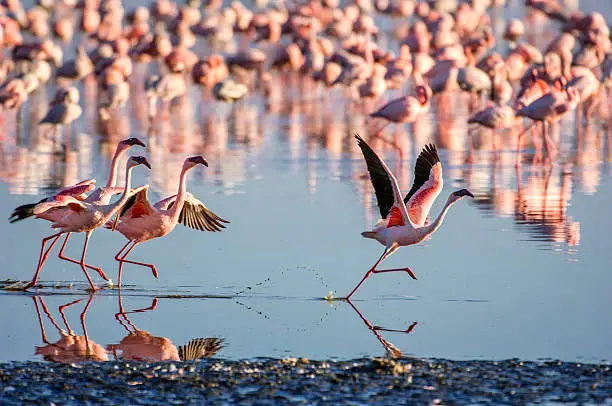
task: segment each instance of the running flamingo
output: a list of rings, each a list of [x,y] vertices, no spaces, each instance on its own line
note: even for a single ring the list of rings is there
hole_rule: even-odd
[[[79,264],[84,272],[93,291],[97,290],[86,269],[85,257],[91,233],[97,228],[103,225],[129,200],[133,193],[137,193],[141,188],[131,191],[131,173],[134,166],[145,165],[150,169],[150,165],[146,158],[139,156],[133,156],[126,162],[126,179],[122,197],[116,202],[112,204],[99,204],[83,201],[68,195],[55,196],[53,200],[40,203],[34,209],[34,214],[39,216],[49,210],[60,209],[66,214],[52,224],[52,228],[61,230],[59,232],[43,239],[43,247],[47,240],[56,239],[63,234],[74,232],[85,232],[86,236],[83,250]],[[42,267],[48,256],[49,250],[41,254],[38,266],[32,281],[26,285],[25,290],[35,285]],[[100,270],[100,276],[108,280]],[[96,271],[100,268],[88,266]]]
[[[75,185],[62,188],[54,195],[43,199],[37,203],[22,205],[14,209],[9,220],[12,223],[34,216],[34,209],[40,203],[55,201],[60,196],[71,196],[79,200],[94,204],[103,205],[109,204],[112,197],[122,192],[124,188],[116,186],[117,180],[117,170],[120,159],[133,145],[146,146],[143,142],[136,138],[130,138],[119,142],[112,160],[109,176],[106,186],[98,188],[91,193],[88,197],[86,193],[94,189],[95,185],[95,179],[91,179],[80,182]],[[61,208],[57,207],[46,211],[35,216],[55,223],[60,220],[68,213],[69,209]],[[79,261],[66,257],[63,253],[71,233],[66,233],[66,237],[58,255],[59,258],[73,263],[79,263]],[[45,246],[48,240],[44,238],[42,244],[40,258],[46,257],[55,244],[60,239],[59,234],[52,242],[45,254]],[[108,281],[109,279],[100,268],[90,266],[90,264],[85,266],[99,273],[102,278]]]
[[[179,222],[193,229],[211,231],[221,231],[225,226],[221,223],[230,223],[212,212],[200,201],[186,191],[186,179],[188,171],[199,165],[209,166],[201,156],[195,156],[185,159],[180,176],[178,193],[160,201],[152,206],[147,198],[148,185],[142,188],[124,205],[111,225],[110,221],[105,227],[120,231],[129,241],[116,255],[115,259],[119,261],[118,284],[120,288],[123,262],[149,267],[157,279],[158,275],[155,265],[125,259],[127,255],[140,243],[169,234]]]
[[[348,300],[371,274],[390,272],[406,272],[414,279],[418,279],[410,268],[378,270],[378,265],[402,246],[414,245],[424,240],[438,229],[450,207],[459,200],[466,196],[475,197],[468,189],[461,189],[450,194],[444,207],[436,219],[432,222],[427,221],[428,214],[435,199],[441,191],[443,186],[442,167],[435,145],[431,144],[426,146],[418,156],[415,166],[415,175],[412,188],[403,200],[401,196],[397,180],[384,162],[359,135],[355,135],[366,161],[371,180],[374,187],[382,219],[378,223],[375,230],[363,232],[362,237],[375,239],[385,246],[383,254],[346,298]]]

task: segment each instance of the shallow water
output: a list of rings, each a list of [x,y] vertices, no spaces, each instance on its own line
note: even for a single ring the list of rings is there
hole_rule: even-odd
[[[168,339],[177,347],[196,337],[222,337],[226,345],[217,355],[229,359],[292,356],[347,359],[384,354],[390,342],[405,355],[459,359],[551,359],[593,361],[612,359],[612,326],[607,310],[612,307],[609,240],[612,218],[607,214],[612,193],[610,134],[599,120],[577,134],[573,114],[553,131],[561,153],[551,166],[534,162],[533,144],[525,143],[520,169],[515,169],[515,133],[497,135],[498,160],[494,159],[491,136],[485,132],[475,135],[475,163],[467,164],[466,98],[438,99],[426,119],[401,129],[400,137],[405,153],[402,162],[387,143],[373,142],[399,176],[400,187],[409,190],[415,158],[424,143],[437,143],[443,164],[445,187],[431,211],[436,216],[451,190],[467,186],[477,198],[456,203],[435,236],[421,245],[401,249],[384,264],[387,268],[410,266],[420,279],[416,281],[403,274],[376,275],[367,281],[354,298],[355,309],[345,302],[327,302],[321,299],[333,290],[335,297],[346,295],[383,251],[380,245],[359,235],[377,220],[378,211],[363,159],[351,135],[371,131],[363,113],[376,107],[350,105],[339,90],[326,93],[294,78],[276,76],[269,103],[256,93],[233,107],[215,102],[199,88],[192,88],[188,97],[171,107],[168,121],[159,114],[149,132],[141,93],[136,88],[130,105],[106,129],[95,121],[96,84],[80,85],[84,114],[73,126],[69,154],[53,154],[57,146],[32,124],[44,113],[53,89],[38,93],[22,113],[21,132],[16,138],[14,113],[3,113],[4,138],[0,140],[0,211],[8,215],[16,205],[38,201],[57,186],[93,177],[104,183],[115,144],[125,136],[138,136],[148,144],[146,151],[135,147],[130,153],[148,155],[153,167],[150,172],[140,166],[134,170],[134,184],[150,183],[152,201],[175,193],[182,160],[188,155],[203,154],[211,166],[195,170],[189,175],[188,190],[230,223],[223,233],[203,233],[180,226],[170,235],[137,247],[132,258],[156,264],[160,275],[156,281],[148,270],[126,265],[121,296],[125,312],[148,308],[157,297],[157,308],[127,315],[137,328]],[[76,335],[84,334],[79,316],[88,302],[87,285],[78,266],[50,257],[40,277],[43,288],[27,293],[0,291],[1,311],[0,361],[43,359],[34,350],[43,343],[34,295],[40,294],[49,312],[48,316],[37,301],[49,343],[60,339],[59,328],[67,331],[58,307],[83,298],[65,309],[66,321]],[[29,280],[35,269],[41,238],[50,234],[48,222],[29,220],[16,224],[0,223],[0,256],[4,259],[0,279]],[[130,330],[114,318],[119,309],[117,289],[104,288],[93,296],[83,320],[90,340],[103,346],[119,342]],[[109,276],[116,278],[115,254],[126,242],[120,234],[98,229],[93,235],[87,257],[90,264],[102,266]],[[80,256],[83,236],[73,236],[67,252],[74,257]],[[133,82],[143,81],[144,67],[137,67]],[[439,110],[450,107],[453,119],[442,119]],[[393,126],[384,132],[386,139],[393,139]],[[375,325],[400,332],[374,330]]]

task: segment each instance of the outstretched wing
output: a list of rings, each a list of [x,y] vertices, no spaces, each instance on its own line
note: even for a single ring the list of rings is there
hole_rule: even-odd
[[[63,188],[58,189],[55,195],[71,195],[76,197],[89,192],[95,188],[96,179],[88,179],[73,185],[67,186],[61,187]]]
[[[224,347],[224,340],[221,338],[210,337],[212,338],[196,338],[191,340],[186,344],[182,346],[179,346],[178,350],[181,361],[197,360],[211,357]]]
[[[425,146],[417,158],[415,166],[413,186],[404,199],[409,217],[416,225],[421,226],[425,225],[426,219],[433,203],[441,191],[443,186],[442,173],[442,166],[435,145],[431,144]]]
[[[402,200],[399,188],[397,181],[387,166],[363,139],[359,135],[355,135],[359,145],[365,158],[371,181],[374,187],[380,212],[382,218],[389,220],[388,227],[397,226],[412,225],[409,218],[404,204]]]
[[[33,209],[33,215],[39,215],[49,210],[54,209],[69,209],[75,212],[80,212],[84,211],[87,207],[83,202],[76,198],[72,196],[68,195],[58,195],[51,199],[45,199],[36,205]]]
[[[200,201],[188,192],[185,201],[179,216],[179,223],[191,228],[202,231],[206,230],[212,232],[221,231],[226,226],[222,223],[231,223],[228,221],[221,218],[211,211]],[[167,205],[167,210],[171,209],[176,200],[176,195],[169,198],[165,199],[157,203],[155,207],[159,209],[162,206]]]

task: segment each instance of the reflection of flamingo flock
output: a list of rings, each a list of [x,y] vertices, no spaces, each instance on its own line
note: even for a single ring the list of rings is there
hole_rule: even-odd
[[[179,223],[198,230],[219,231],[225,222],[186,191],[186,172],[197,164],[208,164],[200,155],[205,154],[215,168],[204,176],[220,181],[229,190],[252,174],[248,160],[262,151],[267,134],[282,133],[292,162],[299,162],[301,147],[310,161],[316,159],[316,145],[322,145],[334,157],[357,154],[351,134],[365,135],[378,154],[361,138],[360,144],[384,221],[365,235],[386,245],[380,263],[400,246],[418,243],[436,230],[450,204],[472,193],[464,189],[453,193],[439,218],[426,225],[425,218],[442,185],[441,164],[435,148],[423,151],[416,160],[413,188],[405,202],[398,193],[411,179],[403,170],[403,158],[434,140],[440,150],[448,150],[449,173],[476,191],[476,204],[486,200],[470,182],[488,169],[482,164],[491,159],[494,170],[513,155],[517,173],[517,192],[512,194],[515,222],[542,225],[552,223],[567,230],[567,244],[577,243],[577,222],[570,222],[565,213],[568,198],[560,199],[559,216],[538,208],[548,205],[550,170],[535,170],[530,180],[537,185],[545,178],[544,192],[521,185],[525,133],[532,129],[533,168],[561,163],[568,174],[577,165],[590,165],[604,158],[592,152],[604,144],[604,127],[608,133],[608,155],[612,129],[612,50],[610,30],[602,14],[572,11],[555,0],[526,0],[525,19],[512,19],[501,34],[492,16],[501,14],[496,2],[456,2],[418,1],[390,2],[350,1],[341,7],[336,0],[322,0],[246,6],[239,2],[179,5],[169,0],[155,0],[151,6],[125,10],[121,1],[83,1],[79,9],[64,1],[47,8],[39,4],[27,10],[16,0],[0,8],[0,42],[9,52],[0,63],[0,103],[3,107],[0,152],[0,176],[9,182],[11,193],[39,193],[45,187],[56,189],[49,199],[15,209],[13,221],[35,215],[51,221],[57,232],[44,239],[32,287],[53,246],[65,235],[59,258],[79,264],[94,290],[87,268],[108,279],[102,270],[84,262],[91,231],[105,225],[122,233],[129,241],[117,255],[120,276],[124,262],[143,265],[157,273],[155,265],[126,259],[137,244],[169,233]],[[153,165],[151,186],[175,195],[152,205],[147,198],[147,187],[130,189],[131,168],[150,162],[142,156],[128,159],[125,187],[116,188],[119,156],[131,145],[145,144],[140,141],[119,141],[134,131],[147,136],[149,158]],[[106,187],[91,192],[94,183],[79,180],[90,176],[95,143],[80,131],[100,133],[102,153],[108,155],[118,143]],[[80,261],[62,254],[71,232],[85,232],[86,238]],[[378,157],[393,149],[397,154],[395,174]],[[593,190],[599,179],[592,169],[582,172],[584,186]],[[308,188],[315,192],[317,171],[309,169]],[[389,122],[396,124],[392,142],[382,131]],[[369,212],[371,187],[364,182],[364,204]],[[356,162],[343,161],[339,167],[354,175]],[[484,127],[486,131],[466,133],[468,123]],[[331,160],[328,176],[337,177],[336,159]],[[410,122],[412,139],[404,133],[405,124]],[[491,204],[509,205],[494,195]],[[52,100],[47,101],[48,90],[56,91]],[[535,123],[524,127],[523,117]],[[378,271],[374,265],[365,278]],[[114,193],[122,196],[111,204]],[[56,131],[40,131],[48,125]]]
[[[85,299],[78,299],[60,306],[58,310],[65,328],[61,327],[51,313],[43,297],[34,295],[33,299],[41,331],[42,341],[45,345],[35,347],[35,355],[42,355],[44,360],[53,362],[72,363],[95,361],[101,362],[110,360],[110,354],[116,360],[121,359],[153,362],[158,361],[184,361],[195,360],[214,357],[224,346],[224,339],[215,337],[193,339],[184,345],[177,347],[167,337],[158,337],[135,326],[128,315],[132,313],[139,313],[156,310],[157,298],[154,299],[152,304],[149,308],[126,311],[123,306],[121,293],[119,297],[119,311],[115,314],[115,318],[128,333],[118,344],[109,344],[105,347],[95,342],[90,338],[86,325],[86,315],[95,296],[90,294],[80,315],[80,319],[83,335],[78,335],[70,326],[65,311],[72,306],[79,304]],[[46,332],[43,312],[51,324],[55,327],[60,336],[59,340],[54,342],[50,341]]]

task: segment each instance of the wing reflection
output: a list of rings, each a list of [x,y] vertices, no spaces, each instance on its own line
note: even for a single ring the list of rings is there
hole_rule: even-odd
[[[93,295],[89,295],[88,300],[80,316],[83,335],[78,335],[73,331],[68,322],[64,312],[69,307],[75,305],[83,301],[85,299],[79,299],[60,306],[58,310],[64,323],[65,329],[58,324],[51,314],[43,298],[39,296],[33,297],[41,330],[42,340],[45,345],[36,347],[35,351],[35,355],[42,355],[45,361],[65,363],[73,363],[89,361],[108,361],[108,355],[104,347],[96,343],[89,339],[85,323],[85,316],[93,300]],[[41,312],[41,308],[51,323],[57,330],[60,335],[60,339],[55,342],[50,342],[46,333]]]
[[[129,314],[141,313],[156,310],[158,299],[154,298],[150,307],[128,311],[124,310],[121,293],[120,291],[118,295],[119,305],[119,312],[115,314],[115,319],[127,330],[127,335],[117,344],[110,344],[106,347],[115,360],[126,359],[131,360],[152,362],[159,361],[187,361],[208,358],[213,356],[224,347],[224,340],[220,338],[196,338],[191,340],[186,344],[177,348],[169,338],[154,335],[137,327],[129,318]]]
[[[362,313],[353,303],[351,300],[346,300],[348,303],[368,328],[374,334],[377,339],[382,345],[386,352],[387,356],[394,359],[403,357],[404,356],[400,349],[390,342],[384,338],[380,332],[382,331],[389,332],[395,332],[409,334],[414,330],[418,323],[414,322],[405,330],[389,329],[384,327],[372,325],[369,321]]]

